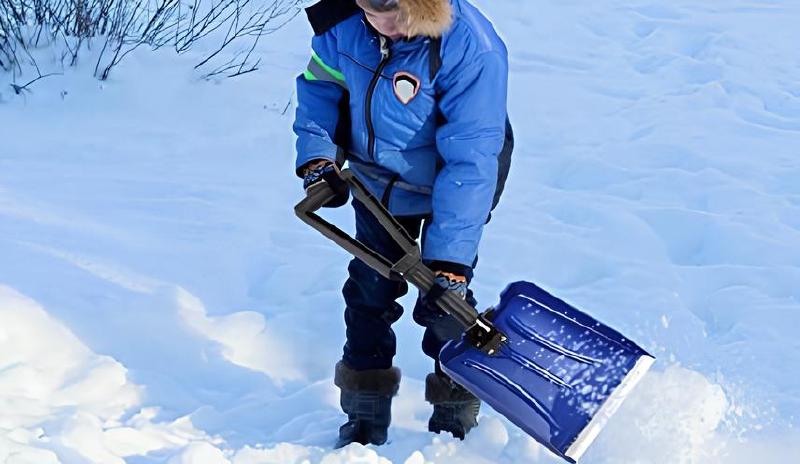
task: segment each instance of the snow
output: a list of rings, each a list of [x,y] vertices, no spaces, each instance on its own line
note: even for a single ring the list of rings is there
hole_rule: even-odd
[[[463,442],[424,431],[429,407],[423,400],[424,377],[432,366],[418,348],[422,333],[407,314],[397,325],[400,350],[396,361],[404,373],[388,446],[330,449],[342,418],[331,376],[344,338],[340,293],[348,257],[293,217],[292,207],[303,194],[293,173],[292,122],[293,77],[307,64],[310,32],[301,17],[260,45],[264,69],[233,80],[199,81],[191,71],[196,56],[136,50],[104,84],[91,78],[90,62],[34,84],[32,93],[15,97],[0,75],[0,443],[2,463],[446,463],[558,462],[549,453],[486,407],[479,427]],[[800,60],[799,4],[790,0],[537,2],[505,0],[481,3],[510,45],[512,73],[510,110],[518,142],[508,189],[484,236],[474,288],[484,307],[494,303],[507,282],[532,280],[633,338],[657,355],[659,361],[586,454],[583,463],[614,464],[793,462],[800,453],[800,344],[794,330],[800,323]],[[349,209],[325,213],[344,228],[353,229]]]

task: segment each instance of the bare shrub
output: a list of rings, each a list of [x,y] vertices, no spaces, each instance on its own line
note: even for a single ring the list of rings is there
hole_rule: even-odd
[[[43,74],[32,51],[45,47],[63,45],[59,60],[62,66],[75,66],[79,57],[96,48],[94,75],[101,80],[107,79],[112,70],[131,52],[142,46],[153,48],[173,47],[176,53],[185,53],[201,41],[211,41],[215,44],[205,48],[210,50],[195,66],[206,77],[217,75],[235,76],[258,70],[259,60],[253,61],[253,51],[262,37],[278,29],[294,17],[307,0],[0,0],[0,69],[13,73],[14,77],[22,75],[25,68],[31,67],[37,77],[26,85],[14,87],[17,94],[31,83],[50,74]],[[232,58],[222,61],[224,51],[234,45],[238,47]]]

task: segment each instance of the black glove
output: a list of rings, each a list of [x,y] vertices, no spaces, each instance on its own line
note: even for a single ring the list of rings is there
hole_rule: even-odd
[[[467,277],[443,271],[436,271],[435,284],[441,287],[445,290],[449,290],[458,294],[462,299],[466,297],[468,286]]]
[[[338,169],[333,162],[326,160],[317,160],[309,163],[303,170],[304,188],[307,191],[322,182],[325,182],[333,190],[336,195],[323,206],[330,208],[335,208],[346,204],[349,198],[349,187],[347,183],[340,178]]]
[[[423,298],[429,306],[434,307],[436,302],[444,293],[447,290],[453,291],[463,298],[467,298],[468,282],[466,276],[469,268],[459,264],[440,261],[433,261],[429,266],[435,273],[434,286]]]

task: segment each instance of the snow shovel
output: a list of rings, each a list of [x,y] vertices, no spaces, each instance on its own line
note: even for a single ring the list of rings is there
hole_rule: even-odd
[[[510,285],[502,293],[499,304],[481,314],[456,294],[448,291],[435,301],[439,309],[454,317],[464,328],[463,336],[446,344],[439,355],[442,368],[451,377],[554,453],[573,464],[580,458],[622,402],[654,362],[654,358],[626,337],[531,283],[518,282]],[[394,280],[406,280],[425,294],[433,288],[435,275],[422,261],[417,243],[355,176],[351,170],[345,168],[340,175],[349,185],[355,198],[362,202],[405,252],[404,257],[394,263],[315,214],[335,194],[325,182],[309,188],[306,198],[294,208],[298,217],[385,277]]]

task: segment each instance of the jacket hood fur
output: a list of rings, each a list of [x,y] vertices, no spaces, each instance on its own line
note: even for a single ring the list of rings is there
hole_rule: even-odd
[[[400,11],[401,19],[405,22],[408,29],[408,35],[411,37],[415,36],[440,37],[449,29],[453,21],[453,11],[449,0],[399,0],[398,4]]]
[[[387,0],[354,0],[363,9],[373,8],[379,11],[392,11],[396,6],[399,11],[399,20],[404,24],[408,37],[423,36],[436,38],[442,36],[450,27],[453,21],[453,9],[449,0],[399,0],[395,2]]]

